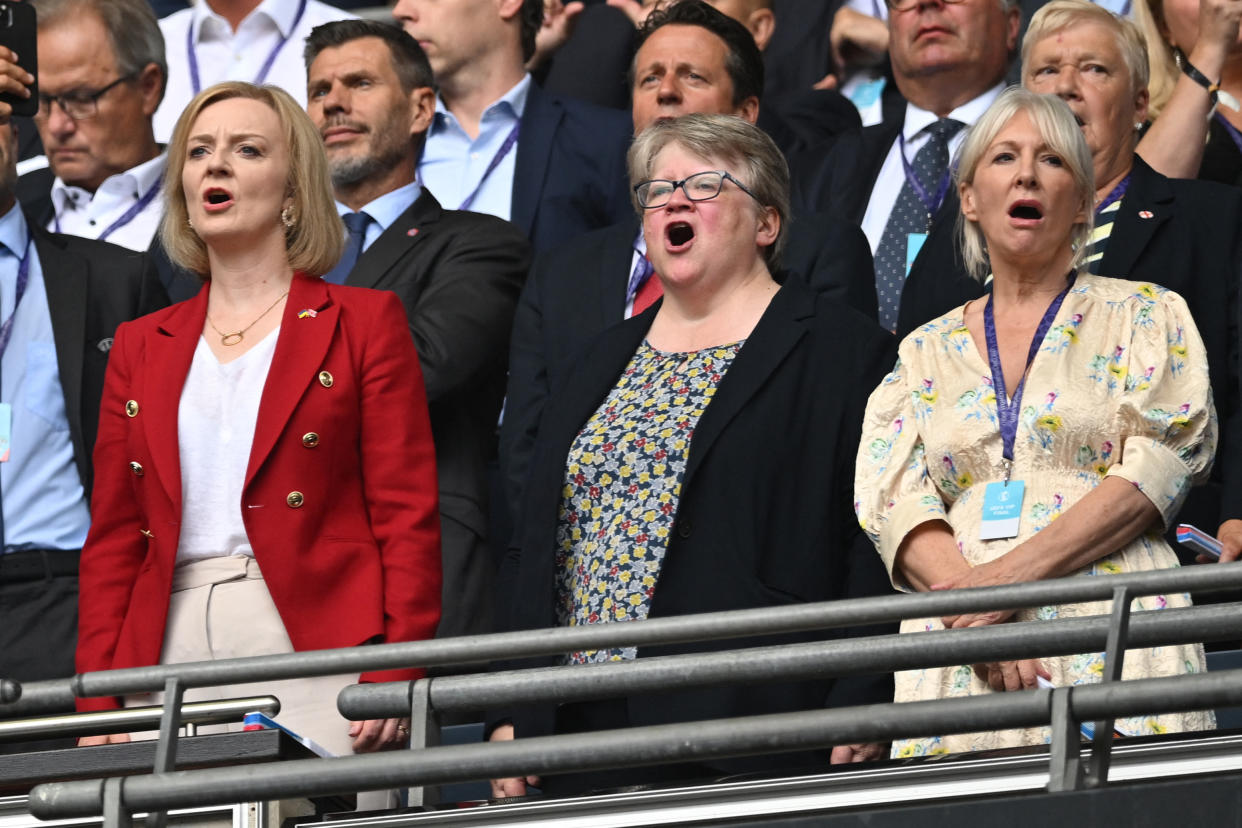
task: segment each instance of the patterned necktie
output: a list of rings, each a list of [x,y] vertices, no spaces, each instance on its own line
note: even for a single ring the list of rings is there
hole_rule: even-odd
[[[875,270],[880,324],[891,331],[896,329],[901,294],[907,274],[907,247],[910,233],[927,233],[930,227],[932,212],[911,183],[907,175],[876,251]],[[930,138],[916,155],[911,166],[928,199],[935,199],[949,165],[949,142],[964,124],[945,117],[924,129]]]
[[[324,276],[324,280],[337,284],[343,284],[345,280],[354,267],[360,257],[367,227],[372,220],[366,212],[347,213],[342,217],[348,232],[348,236],[345,249],[340,260],[335,267]]]

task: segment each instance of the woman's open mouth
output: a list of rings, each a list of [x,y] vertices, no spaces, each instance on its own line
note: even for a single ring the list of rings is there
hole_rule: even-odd
[[[676,251],[685,248],[691,243],[695,236],[695,232],[692,226],[685,222],[676,222],[669,225],[666,231],[666,238],[668,242],[669,249]]]

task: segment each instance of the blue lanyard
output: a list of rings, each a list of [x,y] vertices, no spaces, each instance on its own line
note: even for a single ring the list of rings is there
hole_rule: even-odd
[[[919,179],[907,157],[904,133],[899,133],[899,148],[906,180],[911,186],[917,196],[926,208],[930,225],[932,218],[944,201],[951,183],[952,173],[950,167],[946,169],[934,196],[929,194],[923,183]]]
[[[162,185],[163,177],[162,173],[153,186],[124,213],[98,236],[97,240],[104,241],[115,231],[125,226],[141,213],[154,200]],[[54,231],[62,232],[58,215],[53,215]]]
[[[457,209],[462,210],[469,210],[486,181],[515,145],[519,136],[521,123],[520,119],[513,127],[489,164],[479,182],[474,189],[463,201]]]
[[[200,77],[193,36],[194,29],[192,20],[187,28],[186,49],[192,89],[192,94],[197,95],[201,90]],[[283,36],[269,54],[253,82],[256,85],[262,85],[280,52],[289,39],[289,36]],[[307,0],[300,0],[297,12],[289,30],[291,34],[295,30],[303,17],[307,4]]]
[[[1128,173],[1119,183],[1094,210],[1095,215],[1098,216],[1107,208],[1122,198],[1127,190],[1132,176]]]
[[[19,263],[17,277],[15,299],[13,311],[0,327],[0,359],[7,349],[12,333],[14,322],[18,308],[23,297],[28,283],[30,250],[33,242],[28,234],[25,249]]]
[[[1018,418],[1027,373],[1063,302],[1075,282],[1075,276],[1071,273],[1066,288],[1058,294],[1046,310],[1032,339],[1023,373],[1013,395],[1012,401],[1009,401],[998,348],[992,304],[992,295],[990,295],[984,309],[985,336],[1002,441],[1003,457],[1006,462],[1005,480],[1008,481],[1013,460]]]

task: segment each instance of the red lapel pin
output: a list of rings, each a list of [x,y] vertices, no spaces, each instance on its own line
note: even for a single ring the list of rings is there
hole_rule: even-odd
[[[419,228],[412,228],[407,231],[407,236],[412,237],[416,236],[419,232]]]
[[[1154,215],[1151,211],[1145,210],[1139,211],[1139,217],[1143,219],[1150,219],[1154,217]]]

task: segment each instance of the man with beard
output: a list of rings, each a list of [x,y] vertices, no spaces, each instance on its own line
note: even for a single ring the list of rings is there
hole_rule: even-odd
[[[308,113],[324,137],[339,209],[349,233],[343,260],[323,278],[338,283],[394,291],[403,301],[420,360],[427,393],[437,458],[443,547],[443,607],[439,637],[490,631],[492,566],[486,542],[488,510],[486,464],[495,451],[495,430],[504,392],[510,330],[520,287],[530,264],[530,248],[524,236],[512,224],[489,215],[445,209],[416,177],[416,162],[433,116],[435,96],[430,65],[419,44],[399,28],[373,21],[349,20],[319,25],[307,39]]]

